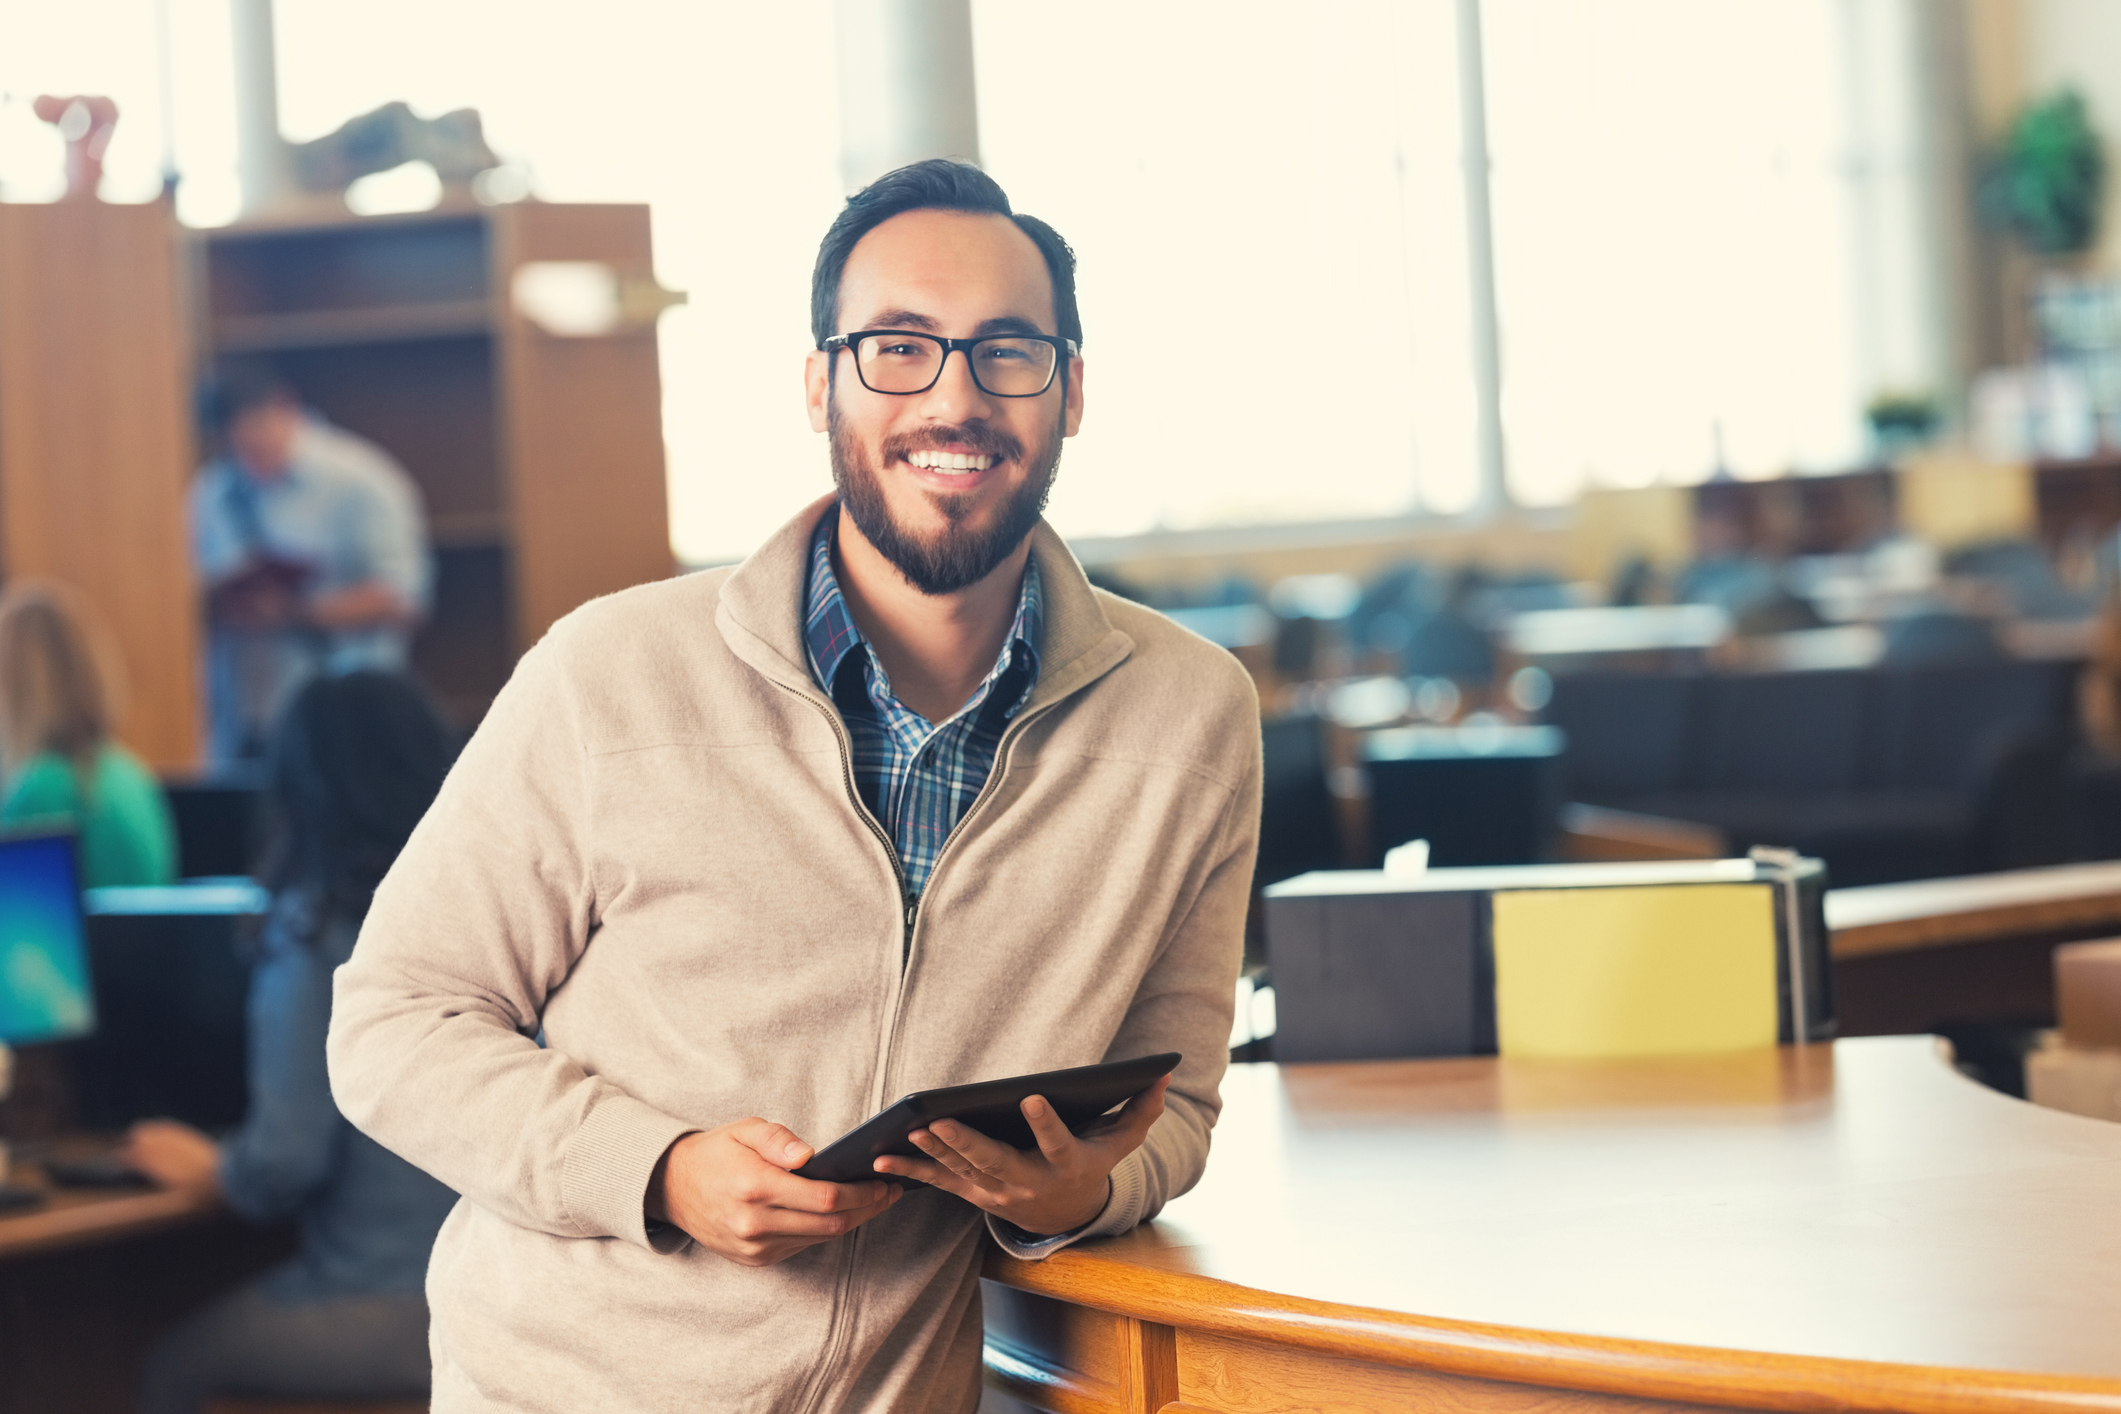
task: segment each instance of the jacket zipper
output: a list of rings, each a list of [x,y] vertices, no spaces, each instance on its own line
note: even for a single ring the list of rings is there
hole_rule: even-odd
[[[889,1021],[877,1079],[886,1076],[918,915],[918,900],[909,897],[903,865],[891,840],[860,800],[853,776],[850,748],[836,713],[800,690],[780,684],[822,713],[831,729],[841,758],[843,788],[861,820],[884,848],[894,872],[904,909],[899,991]],[[802,1407],[816,1409],[830,1388],[831,1374],[845,1341],[847,1328],[840,1315],[850,1292],[853,1270],[864,1231],[856,1230],[843,1252],[835,1287],[833,1314],[825,1354],[817,1368],[817,1381]],[[1050,707],[1051,703],[1012,721],[997,743],[995,763],[977,796],[946,837],[928,874],[931,884],[954,843],[994,791],[996,780],[1004,773],[1012,748],[1027,724]]]
[[[907,898],[907,884],[903,866],[891,840],[860,800],[852,769],[851,750],[838,716],[831,708],[794,688],[778,684],[821,712],[831,730],[841,759],[843,787],[855,812],[883,848],[892,868],[904,908],[900,979],[902,989],[905,965],[909,955],[916,904]],[[842,1248],[836,1276],[826,1349],[814,1371],[815,1381],[801,1407],[812,1411],[822,1403],[831,1387],[832,1374],[846,1340],[848,1325],[843,1313],[851,1293],[852,1277],[863,1233],[859,1228]],[[888,1025],[896,1025],[896,1002]],[[883,1069],[880,1065],[878,1080],[883,1080]]]
[[[916,903],[908,897],[908,887],[903,865],[891,840],[860,799],[852,771],[851,751],[836,712],[796,689],[780,685],[820,712],[831,729],[841,759],[843,788],[858,817],[882,846],[892,867],[903,909],[902,970],[909,951]]]

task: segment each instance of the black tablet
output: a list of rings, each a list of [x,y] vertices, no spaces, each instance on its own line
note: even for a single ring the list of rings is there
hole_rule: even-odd
[[[841,1183],[883,1177],[899,1183],[912,1180],[877,1174],[872,1161],[886,1154],[926,1158],[907,1138],[913,1131],[943,1119],[952,1119],[991,1138],[1020,1149],[1036,1149],[1036,1138],[1021,1112],[1021,1101],[1035,1094],[1044,1097],[1071,1132],[1080,1133],[1100,1117],[1177,1067],[1180,1053],[1166,1053],[1134,1059],[910,1093],[820,1151],[794,1173],[799,1177]]]

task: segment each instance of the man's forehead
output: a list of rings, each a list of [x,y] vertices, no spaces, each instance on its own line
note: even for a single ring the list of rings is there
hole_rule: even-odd
[[[923,209],[894,216],[864,235],[850,253],[840,284],[841,328],[875,327],[869,322],[883,313],[923,315],[937,327],[1015,316],[1051,331],[1055,322],[1051,278],[1037,245],[1010,218],[994,213]]]

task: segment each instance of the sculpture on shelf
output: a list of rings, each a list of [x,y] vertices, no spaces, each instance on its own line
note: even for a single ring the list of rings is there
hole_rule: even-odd
[[[480,117],[475,109],[459,109],[431,119],[420,118],[403,101],[395,101],[346,121],[335,131],[309,142],[291,145],[297,180],[306,191],[336,195],[359,178],[390,170],[410,161],[425,161],[433,168],[446,189],[464,189],[478,174],[501,164],[484,139]]]
[[[102,163],[119,116],[116,103],[108,97],[83,95],[69,96],[43,95],[34,100],[33,110],[37,117],[57,127],[66,144],[64,201],[95,201],[103,170]]]

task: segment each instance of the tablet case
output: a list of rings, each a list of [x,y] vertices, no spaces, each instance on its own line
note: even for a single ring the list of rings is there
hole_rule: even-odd
[[[1036,1138],[1020,1111],[1022,1099],[1041,1094],[1070,1131],[1078,1134],[1104,1114],[1175,1069],[1182,1057],[1179,1053],[1164,1053],[1130,1060],[1006,1078],[910,1093],[823,1149],[794,1173],[799,1177],[841,1183],[879,1178],[872,1161],[886,1154],[926,1158],[907,1138],[914,1130],[943,1119],[953,1119],[996,1141],[1021,1149],[1036,1149]],[[914,1182],[901,1176],[891,1176],[891,1182]]]

